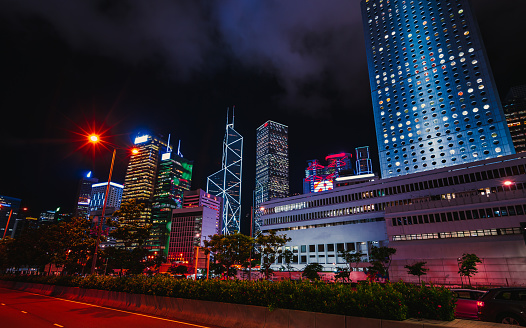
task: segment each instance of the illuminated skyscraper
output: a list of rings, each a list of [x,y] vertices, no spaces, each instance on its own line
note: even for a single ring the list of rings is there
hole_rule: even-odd
[[[254,205],[257,209],[260,204],[274,198],[283,198],[289,196],[289,177],[288,126],[269,120],[257,128],[256,153],[256,188],[254,194]],[[258,233],[260,224],[257,218],[259,212],[256,210],[256,219],[254,223],[254,232]]]
[[[144,210],[141,212],[139,220],[142,224],[151,222],[151,211],[155,185],[161,149],[165,149],[168,145],[159,139],[149,135],[142,135],[135,138],[135,147],[132,153],[126,174],[123,193],[122,202],[126,202],[133,199],[137,200],[138,203],[143,203],[145,206]]]
[[[370,81],[382,177],[386,178],[481,160],[514,153],[513,147],[476,21],[467,0],[437,0],[433,1],[391,0],[362,0],[361,4]]]
[[[153,251],[163,251],[165,256],[168,256],[168,242],[170,235],[170,230],[172,210],[182,207],[183,197],[183,193],[191,189],[191,183],[193,166],[193,162],[182,157],[182,154],[173,152],[168,148],[166,153],[162,153],[157,176],[157,183],[155,187],[152,210],[152,221],[153,225],[148,243],[148,247]]]
[[[104,203],[104,199],[107,187],[107,182],[100,183],[94,184],[92,186],[90,205],[90,211],[102,210]],[[107,208],[113,208],[117,211],[120,207],[124,186],[110,181],[110,186],[108,191],[108,195],[106,205]]]
[[[98,178],[91,178],[91,170],[86,176],[81,178],[79,182],[77,193],[77,202],[74,213],[74,217],[80,217],[87,218],[89,217],[92,186],[93,184],[98,182]]]
[[[223,144],[222,169],[208,177],[207,182],[207,193],[223,198],[223,215],[222,234],[230,234],[239,232],[240,228],[241,202],[242,163],[243,150],[243,138],[238,132],[234,130],[234,119],[232,119],[232,123],[228,123],[227,117],[226,131]]]
[[[526,151],[526,85],[522,85],[520,86],[516,86],[511,88],[503,102],[503,108],[514,146],[517,153]]]

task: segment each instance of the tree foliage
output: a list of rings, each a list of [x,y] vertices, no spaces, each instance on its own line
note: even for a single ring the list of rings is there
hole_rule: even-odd
[[[274,230],[270,230],[268,234],[261,234],[257,237],[256,242],[259,247],[260,252],[261,256],[261,270],[265,276],[265,279],[269,279],[273,272],[271,265],[275,263],[277,257],[281,249],[287,242],[291,241],[291,238],[289,238],[285,235],[277,235]]]
[[[83,218],[73,218],[73,220],[61,222],[57,224],[44,225],[37,228],[32,227],[25,229],[21,235],[15,239],[5,239],[0,242],[0,267],[3,271],[8,268],[13,268],[16,270],[20,268],[39,268],[41,271],[46,264],[53,264],[57,267],[63,267],[64,271],[70,273],[82,273],[94,249],[95,239],[90,233],[90,222]]]
[[[372,266],[369,268],[369,272],[378,274],[384,276],[389,281],[389,268],[392,260],[392,256],[396,253],[396,250],[397,249],[385,246],[380,247],[372,246],[369,256]]]
[[[143,223],[140,217],[141,213],[144,209],[144,203],[139,203],[135,199],[122,203],[120,209],[113,214],[113,216],[119,218],[116,220],[111,220],[106,223],[113,228],[109,235],[113,237],[127,249],[133,247],[142,247],[148,238],[152,224],[144,222]]]
[[[319,272],[323,271],[323,267],[321,264],[317,263],[310,263],[306,265],[306,266],[303,270],[302,276],[312,281],[320,279]]]
[[[420,278],[422,275],[426,275],[429,270],[430,269],[424,267],[428,263],[424,261],[421,261],[417,262],[412,265],[406,265],[403,267],[407,269],[409,274],[416,276],[418,276],[419,282],[420,284]]]
[[[350,280],[350,274],[353,270],[354,272],[355,267],[353,267],[353,264],[357,265],[361,260],[361,259],[364,255],[364,254],[358,251],[358,252],[346,250],[341,250],[337,252],[339,256],[342,257],[348,266],[347,270],[340,270],[339,273],[342,279],[346,280]],[[347,274],[346,278],[344,275]]]
[[[251,248],[254,242],[253,238],[240,233],[234,233],[236,234],[224,235],[218,235],[218,234],[211,236],[209,240],[205,240],[204,242],[207,252],[212,252],[215,263],[222,267],[221,271],[225,273],[227,277],[235,276],[236,272],[234,265],[238,265],[242,267],[247,267],[250,259]]]
[[[468,253],[464,253],[460,259],[458,260],[459,264],[459,269],[458,273],[462,276],[468,277],[469,284],[471,285],[471,283],[470,278],[475,275],[478,271],[477,267],[477,263],[482,263],[481,259],[477,256],[478,255]]]

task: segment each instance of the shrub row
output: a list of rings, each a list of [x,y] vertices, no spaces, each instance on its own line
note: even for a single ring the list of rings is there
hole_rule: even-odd
[[[277,282],[263,281],[217,280],[199,281],[175,279],[171,277],[160,275],[149,277],[142,275],[122,277],[98,276],[77,277],[73,276],[7,276],[0,276],[1,280],[10,280],[114,291],[201,300],[263,306],[267,307],[271,310],[276,308],[289,309],[393,320],[404,320],[409,317],[441,320],[448,321],[454,318],[455,299],[452,293],[444,287],[407,285],[401,282],[381,284],[375,283],[365,283],[352,287],[347,284],[300,281],[299,282],[285,281]]]

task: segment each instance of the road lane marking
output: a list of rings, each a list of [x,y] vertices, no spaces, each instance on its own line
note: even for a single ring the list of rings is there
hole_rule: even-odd
[[[55,323],[54,326],[60,327],[62,328],[65,326],[60,325]]]
[[[65,299],[50,296],[18,290],[17,291],[34,295],[36,295],[44,297],[51,298],[67,302],[75,303],[94,307],[121,312],[144,317],[156,319],[171,322],[183,324],[190,326],[201,328],[211,328],[213,327],[199,325],[170,319],[159,317],[152,316],[144,314],[131,312],[123,310],[112,308],[97,305]],[[22,312],[27,313],[27,312],[22,311]]]

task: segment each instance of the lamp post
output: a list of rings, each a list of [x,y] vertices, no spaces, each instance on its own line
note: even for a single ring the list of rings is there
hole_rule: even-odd
[[[98,250],[100,242],[102,226],[102,221],[105,216],[105,212],[106,208],[108,195],[113,171],[116,152],[116,150],[114,147],[113,151],[111,164],[109,174],[107,185],[106,187],[104,199],[102,211],[100,218],[97,223],[97,237],[93,257],[91,269],[90,274],[94,274],[96,266],[97,258],[98,254]],[[90,142],[95,143],[99,142],[100,138],[96,135],[90,135],[89,138]]]

